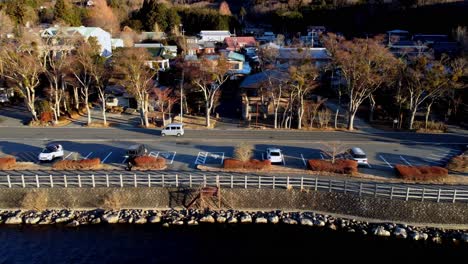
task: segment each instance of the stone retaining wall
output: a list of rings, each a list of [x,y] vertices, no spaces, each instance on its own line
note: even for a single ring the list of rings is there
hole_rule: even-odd
[[[368,197],[359,197],[355,195],[314,191],[302,192],[298,190],[240,189],[221,189],[222,201],[221,207],[239,210],[273,210],[294,211],[301,210],[326,212],[330,214],[337,214],[404,223],[422,223],[462,225],[468,225],[468,203],[441,203],[393,200]],[[28,188],[24,189],[18,188],[11,189],[0,189],[0,209],[14,209],[24,205],[25,209],[62,208],[110,208],[114,207],[129,208],[181,208],[188,204],[195,196],[197,192],[195,189],[141,188],[62,188],[38,189]],[[214,206],[216,202],[208,200],[205,204]],[[25,203],[25,196],[29,193],[36,193],[28,195],[30,202]]]

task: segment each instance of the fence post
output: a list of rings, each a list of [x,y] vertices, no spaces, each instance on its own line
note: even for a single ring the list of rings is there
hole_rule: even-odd
[[[408,187],[407,189],[406,196],[405,200],[408,201],[409,197],[410,188]]]
[[[231,189],[235,188],[233,186],[233,176],[231,173]]]
[[[393,198],[394,188],[392,185],[391,190],[390,197],[391,201]]]
[[[137,187],[137,180],[136,173],[134,173],[134,187]]]
[[[10,177],[10,176],[8,173],[7,178],[9,188],[12,188]]]
[[[121,173],[120,175],[120,185],[122,189],[123,187],[123,178]]]
[[[192,176],[193,175],[189,174],[189,187],[192,188]]]
[[[245,175],[245,176],[244,180],[245,178],[244,184],[246,190],[247,188],[247,175]]]
[[[423,188],[422,198],[421,201],[424,201],[425,195],[425,188]]]
[[[220,184],[219,179],[219,175],[216,175],[216,185],[219,189]]]
[[[51,188],[53,188],[53,179],[51,174],[49,174],[50,184]]]
[[[346,195],[347,191],[347,180],[345,180],[344,185],[344,192]]]
[[[80,189],[82,186],[81,181],[81,177],[79,173],[78,175],[78,181]]]
[[[64,185],[66,189],[68,184],[67,182],[67,178],[65,174],[63,175],[64,179]]]
[[[148,176],[148,187],[151,187],[151,177],[149,173]]]
[[[332,180],[329,180],[329,192],[333,191],[332,190]]]
[[[318,177],[316,177],[315,182],[315,191],[319,190],[318,189]]]
[[[273,176],[273,189],[275,189],[275,176]]]
[[[303,178],[301,175],[300,189],[301,190],[305,189],[303,187]]]
[[[261,176],[259,176],[259,183],[258,188],[261,189]]]
[[[457,191],[455,188],[453,196],[453,201],[451,202],[455,203],[456,199]]]
[[[205,173],[203,176],[203,186],[206,187],[207,181]]]
[[[440,202],[441,190],[439,187],[438,193],[437,202]]]
[[[109,187],[109,177],[107,173],[106,176],[106,186]]]
[[[36,179],[36,184],[37,188],[40,188],[38,175],[37,174],[35,175]]]
[[[287,176],[287,181],[286,188],[288,188],[290,184],[289,176]]]
[[[363,195],[362,194],[362,182],[360,182],[359,191],[359,196]]]
[[[25,184],[24,174],[21,175],[22,185],[24,189],[26,187]]]
[[[374,197],[377,197],[378,188],[378,184],[376,182],[374,190]]]
[[[94,174],[91,175],[92,179],[92,185],[94,189],[95,187],[95,178]]]

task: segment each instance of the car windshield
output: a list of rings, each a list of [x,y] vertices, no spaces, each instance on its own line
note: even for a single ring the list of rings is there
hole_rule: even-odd
[[[354,158],[362,159],[366,158],[366,156],[361,154],[356,154],[355,153]]]
[[[278,152],[271,152],[270,155],[273,156],[280,156],[280,153]]]
[[[54,146],[46,146],[48,147],[44,148],[42,152],[45,153],[51,153],[56,151],[58,149]]]

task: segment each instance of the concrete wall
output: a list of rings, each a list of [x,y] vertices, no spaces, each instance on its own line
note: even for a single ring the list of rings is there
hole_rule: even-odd
[[[288,211],[306,210],[343,215],[350,215],[365,218],[378,219],[393,222],[445,224],[468,224],[468,203],[442,203],[392,200],[367,197],[358,197],[354,195],[335,193],[292,190],[242,189],[222,189],[222,207],[240,210],[273,210],[278,209]],[[105,201],[111,199],[122,200],[121,208],[180,208],[189,203],[195,196],[197,190],[184,189],[140,188],[53,188],[51,189],[40,189],[42,199],[48,208],[88,208],[105,207]],[[10,209],[20,207],[23,198],[27,192],[36,192],[36,189],[0,189],[0,209]],[[208,201],[204,204],[215,205],[215,201]]]

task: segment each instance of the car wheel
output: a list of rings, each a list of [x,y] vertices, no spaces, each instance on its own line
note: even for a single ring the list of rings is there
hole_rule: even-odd
[[[179,133],[178,132],[177,137],[180,137],[182,135]]]
[[[160,135],[164,137],[164,136],[167,134],[163,133]]]

